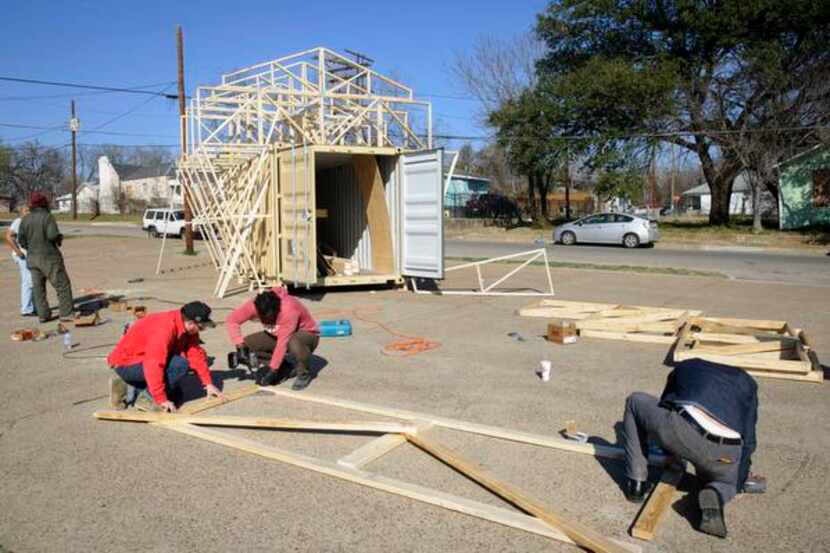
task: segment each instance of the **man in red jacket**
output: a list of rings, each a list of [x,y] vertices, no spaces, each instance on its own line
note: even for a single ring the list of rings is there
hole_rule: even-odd
[[[178,385],[189,369],[193,369],[210,397],[224,398],[223,394],[212,382],[206,354],[200,343],[199,332],[207,327],[214,327],[215,323],[210,319],[211,309],[206,304],[196,301],[184,305],[181,309],[151,314],[136,321],[118,343],[106,360],[115,373],[111,380],[111,404],[113,408],[124,408],[129,385],[141,391],[135,402],[137,410],[175,412],[177,408],[174,399],[180,399],[181,391]]]
[[[249,351],[257,352],[259,359],[266,357],[267,363],[258,373],[257,380],[260,385],[275,385],[292,375],[280,371],[286,352],[291,353],[295,360],[296,378],[292,386],[292,390],[302,390],[310,384],[312,377],[310,370],[311,355],[319,343],[319,327],[305,306],[295,298],[289,295],[285,287],[277,287],[261,293],[232,312],[226,320],[227,331],[232,342],[237,348],[237,354],[243,359],[247,359]],[[257,319],[263,326],[263,331],[242,337],[241,324]]]

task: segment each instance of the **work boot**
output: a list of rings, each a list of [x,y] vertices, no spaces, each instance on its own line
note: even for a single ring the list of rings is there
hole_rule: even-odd
[[[162,412],[162,408],[157,404],[155,402],[150,395],[145,389],[139,394],[138,398],[134,401],[134,406],[137,410],[145,412]]]
[[[724,518],[723,507],[723,502],[721,497],[717,490],[711,487],[705,487],[698,493],[698,502],[701,510],[700,531],[721,538],[726,538],[727,534],[727,530]]]
[[[128,387],[127,383],[117,375],[110,376],[110,407],[117,410],[122,410],[126,408],[127,387]]]
[[[312,380],[311,374],[302,374],[304,375],[297,376],[292,385],[292,390],[297,391],[303,390],[308,387]]]
[[[280,380],[279,379],[278,371],[271,370],[267,367],[265,367],[258,372],[258,384],[261,386],[273,386],[279,384]]]
[[[624,493],[627,500],[633,503],[642,503],[647,495],[648,488],[647,481],[641,481],[629,478],[627,478],[624,488]]]

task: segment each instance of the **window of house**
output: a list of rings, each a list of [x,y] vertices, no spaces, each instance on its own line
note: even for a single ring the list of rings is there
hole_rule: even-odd
[[[830,167],[825,167],[812,172],[813,190],[813,203],[815,207],[830,207]]]

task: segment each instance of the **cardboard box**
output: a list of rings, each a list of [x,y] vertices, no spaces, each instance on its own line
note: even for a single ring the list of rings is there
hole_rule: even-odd
[[[562,321],[555,321],[548,324],[547,335],[547,339],[552,342],[560,344],[571,344],[576,342],[578,338],[576,325],[572,322]]]

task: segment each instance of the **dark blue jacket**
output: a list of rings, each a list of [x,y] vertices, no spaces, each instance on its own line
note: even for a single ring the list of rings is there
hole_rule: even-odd
[[[698,359],[690,359],[678,363],[669,375],[661,399],[661,404],[692,404],[701,408],[725,425],[741,434],[743,442],[741,460],[738,478],[738,489],[741,490],[749,472],[752,454],[756,448],[756,431],[758,400],[756,382],[748,373],[739,368]]]

